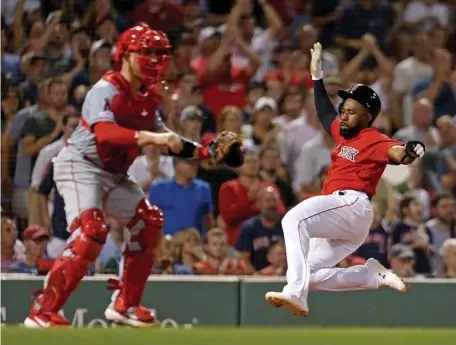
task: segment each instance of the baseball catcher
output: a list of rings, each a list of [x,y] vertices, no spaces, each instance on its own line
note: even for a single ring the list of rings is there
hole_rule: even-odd
[[[235,167],[242,165],[241,139],[236,133],[224,132],[206,147],[186,139],[167,129],[156,114],[156,109],[161,100],[159,94],[163,73],[169,60],[171,46],[165,33],[151,29],[144,23],[126,31],[119,37],[114,58],[115,68],[104,75],[87,94],[82,110],[82,117],[66,148],[54,160],[54,176],[58,190],[64,199],[66,215],[71,234],[67,247],[56,261],[47,278],[44,289],[34,302],[29,315],[23,324],[28,327],[48,327],[70,325],[69,321],[58,313],[70,295],[74,291],[92,263],[96,260],[106,240],[109,230],[104,221],[104,213],[114,217],[130,230],[131,236],[122,254],[120,279],[111,286],[115,291],[105,313],[106,318],[113,322],[137,327],[157,325],[157,321],[152,313],[140,304],[146,282],[154,263],[155,251],[162,237],[163,214],[159,208],[150,204],[144,196],[141,188],[129,179],[126,172],[144,145],[156,145],[163,153],[182,158],[212,159],[218,164],[225,164]]]

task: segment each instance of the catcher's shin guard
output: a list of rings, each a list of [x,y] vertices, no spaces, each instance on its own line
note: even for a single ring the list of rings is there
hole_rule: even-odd
[[[162,236],[162,228],[164,220],[162,211],[157,207],[152,205],[144,198],[137,206],[137,211],[135,216],[127,225],[131,233],[131,237],[129,242],[126,246],[123,255],[123,267],[121,267],[121,282],[119,286],[119,290],[114,293],[113,297],[115,310],[120,313],[125,313],[130,307],[139,307],[148,276],[152,273],[151,272],[154,262],[156,249],[160,243]]]
[[[72,224],[72,230],[80,229],[80,234],[64,251],[55,262],[47,277],[45,287],[41,296],[34,302],[31,313],[44,312],[57,313],[66,301],[70,294],[74,291],[92,263],[96,260],[106,240],[108,229],[104,222],[102,211],[98,209],[90,209],[83,212]]]

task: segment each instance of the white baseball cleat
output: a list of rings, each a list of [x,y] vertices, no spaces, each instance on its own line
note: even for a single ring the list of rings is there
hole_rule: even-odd
[[[129,326],[134,327],[154,327],[159,325],[160,323],[155,319],[155,315],[145,308],[141,306],[137,307],[132,307],[124,312],[120,312],[115,309],[114,303],[111,303],[105,311],[105,316],[107,320],[116,324]]]
[[[288,295],[281,292],[268,292],[265,296],[266,301],[277,308],[281,307],[289,310],[298,316],[306,317],[308,315],[309,311],[308,307],[306,302]]]
[[[371,258],[366,261],[365,267],[366,266],[368,270],[374,274],[379,276],[381,281],[381,285],[392,288],[403,293],[407,292],[408,288],[406,284],[404,283],[402,279],[379,263],[376,259]]]

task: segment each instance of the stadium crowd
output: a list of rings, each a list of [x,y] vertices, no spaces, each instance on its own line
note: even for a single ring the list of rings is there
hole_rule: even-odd
[[[358,83],[370,85],[381,97],[383,109],[373,126],[399,140],[418,140],[426,143],[427,153],[423,160],[412,166],[388,166],[373,198],[374,220],[365,243],[352,255],[338,265],[344,267],[364,263],[367,258],[374,257],[403,277],[456,277],[456,53],[456,5],[454,1],[418,0],[131,0],[2,0],[1,74],[2,168],[1,271],[45,275],[69,238],[63,200],[54,187],[52,159],[58,154],[78,124],[84,97],[96,81],[111,68],[111,58],[118,35],[130,26],[142,21],[167,33],[173,47],[172,61],[165,75],[168,87],[163,88],[163,103],[157,111],[168,127],[196,141],[209,143],[219,131],[228,130],[243,134],[245,161],[240,169],[217,168],[209,161],[197,162],[161,156],[155,147],[146,147],[130,168],[129,175],[165,214],[164,235],[152,274],[189,274],[285,276],[286,260],[280,221],[282,215],[301,200],[318,194],[325,179],[334,143],[317,121],[309,66],[309,49],[318,39],[324,46],[325,85],[336,108],[339,102],[337,90]],[[111,230],[107,243],[90,273],[117,273],[121,249],[129,234],[114,217],[107,217]]]

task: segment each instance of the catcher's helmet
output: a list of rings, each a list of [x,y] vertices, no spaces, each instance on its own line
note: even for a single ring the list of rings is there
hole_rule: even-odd
[[[144,82],[146,86],[159,81],[162,79],[162,73],[170,59],[171,46],[165,33],[161,31],[153,30],[145,23],[140,24],[127,30],[121,34],[117,41],[115,55],[113,56],[115,69],[119,70],[122,64],[122,60],[126,53],[132,52],[137,53],[137,60]]]
[[[366,108],[372,116],[372,118],[369,123],[370,126],[379,114],[382,107],[380,99],[376,92],[369,87],[365,85],[361,84],[357,84],[346,90],[339,90],[338,93],[339,97],[341,97],[342,101],[339,106],[339,113],[341,112],[344,101],[349,98],[354,99]]]

